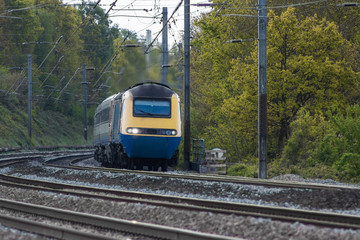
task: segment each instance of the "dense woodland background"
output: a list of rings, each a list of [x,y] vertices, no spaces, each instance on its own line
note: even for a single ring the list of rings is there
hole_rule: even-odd
[[[87,71],[89,108],[88,119],[91,124],[94,107],[106,97],[139,82],[146,80],[160,81],[160,63],[161,45],[157,44],[151,48],[151,62],[147,63],[143,47],[127,48],[126,44],[144,45],[143,37],[113,25],[103,10],[87,3],[77,7],[63,6],[61,1],[0,0],[0,17],[0,31],[0,96],[1,102],[0,131],[6,141],[0,141],[1,144],[30,145],[54,143],[63,135],[82,144],[82,64],[96,69]],[[300,174],[304,177],[330,178],[343,181],[360,182],[360,87],[359,83],[360,33],[360,6],[347,7],[342,5],[343,1],[331,0],[268,0],[267,56],[268,116],[268,177],[286,173]],[[192,22],[191,73],[191,120],[192,138],[204,138],[207,150],[217,146],[229,151],[230,174],[257,177],[257,19],[256,0],[213,0],[216,5],[208,14],[200,16]],[[26,135],[26,117],[27,95],[26,70],[28,53],[33,56],[33,81],[35,136],[30,140]],[[176,87],[176,78],[182,73],[177,73],[175,68],[169,68],[169,84]],[[172,46],[170,54],[170,64],[177,65],[177,46]],[[56,138],[51,130],[59,121],[64,128]],[[242,43],[227,43],[233,39],[244,39]],[[15,134],[7,130],[12,126],[20,134]]]

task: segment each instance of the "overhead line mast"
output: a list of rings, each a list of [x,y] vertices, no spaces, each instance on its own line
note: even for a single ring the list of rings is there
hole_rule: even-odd
[[[267,57],[266,53],[267,49],[266,42],[267,17],[266,0],[258,0],[258,64],[258,146],[259,168],[259,178],[266,179],[267,171],[267,165],[266,161],[267,153],[267,75]]]
[[[190,108],[190,0],[185,0],[184,3],[184,169],[189,171],[190,165]]]

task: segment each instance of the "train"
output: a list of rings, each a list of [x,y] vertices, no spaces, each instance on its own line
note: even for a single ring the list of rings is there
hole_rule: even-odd
[[[97,106],[94,117],[94,158],[105,167],[158,171],[167,171],[168,166],[172,167],[176,166],[178,162],[179,152],[178,147],[180,143],[182,134],[181,129],[182,124],[181,119],[181,103],[178,94],[172,90],[169,86],[154,82],[144,82],[131,87],[123,91],[106,98],[102,103]]]

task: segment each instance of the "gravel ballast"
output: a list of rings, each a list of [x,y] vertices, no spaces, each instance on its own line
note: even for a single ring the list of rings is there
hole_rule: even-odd
[[[299,223],[286,223],[267,219],[201,212],[181,211],[167,208],[151,206],[143,204],[108,202],[101,200],[83,198],[67,195],[5,187],[1,187],[0,197],[42,205],[130,220],[152,223],[193,230],[251,239],[360,239],[360,231],[324,228],[304,225]],[[242,201],[259,204],[267,204],[310,209],[320,207],[325,211],[332,211],[359,214],[359,203],[355,201],[341,207],[345,199],[343,194],[351,199],[355,197],[346,191],[336,191],[323,198],[324,192],[311,190],[296,190],[277,188],[270,188],[250,186],[241,186],[237,184],[226,184],[153,177],[147,177],[131,174],[107,173],[91,171],[79,171],[54,168],[45,168],[36,161],[28,166],[24,166],[20,169],[9,167],[1,170],[2,173],[10,174],[32,178],[61,181],[101,187],[118,188],[129,190],[146,191],[170,195],[174,194],[183,196],[236,201]],[[308,197],[302,202],[297,198],[304,198],[304,193]]]

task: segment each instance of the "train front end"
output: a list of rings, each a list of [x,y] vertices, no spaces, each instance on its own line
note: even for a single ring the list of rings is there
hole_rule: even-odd
[[[123,107],[121,115],[121,128],[120,130],[121,140],[124,150],[129,158],[141,160],[145,166],[147,161],[153,163],[153,160],[173,160],[177,157],[179,144],[181,140],[181,122],[180,101],[178,95],[169,88],[160,84],[153,84],[147,83],[134,87],[126,92],[123,97]]]

